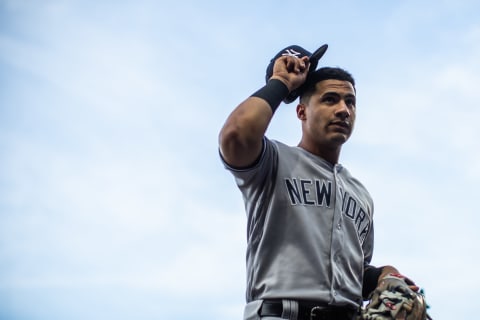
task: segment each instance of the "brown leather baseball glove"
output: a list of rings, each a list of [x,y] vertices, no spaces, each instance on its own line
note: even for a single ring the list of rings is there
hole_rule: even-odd
[[[377,287],[371,294],[369,298],[369,302],[362,310],[359,319],[364,320],[426,320],[431,318],[427,313],[427,305],[422,290],[418,293],[412,290],[409,286],[405,277],[397,274],[390,274],[382,279]]]

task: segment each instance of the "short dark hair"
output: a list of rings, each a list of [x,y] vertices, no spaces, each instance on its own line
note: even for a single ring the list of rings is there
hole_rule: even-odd
[[[350,82],[355,90],[355,81],[352,75],[347,71],[341,68],[335,67],[323,67],[309,74],[305,83],[301,87],[300,97],[300,101],[302,102],[309,98],[315,91],[317,83],[324,80],[337,80],[346,81]]]

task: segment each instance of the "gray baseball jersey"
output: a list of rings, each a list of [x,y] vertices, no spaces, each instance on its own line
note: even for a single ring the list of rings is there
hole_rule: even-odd
[[[301,148],[288,146],[280,142],[264,138],[262,155],[256,165],[244,170],[237,170],[224,163],[226,168],[231,171],[243,196],[247,215],[247,285],[246,296],[247,302],[262,299],[273,299],[277,298],[320,301],[337,306],[350,306],[357,307],[362,301],[362,281],[364,267],[370,263],[373,249],[373,201],[364,186],[339,164],[333,165]]]

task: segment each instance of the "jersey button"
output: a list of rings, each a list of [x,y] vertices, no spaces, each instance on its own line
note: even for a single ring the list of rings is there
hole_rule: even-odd
[[[341,225],[339,223],[337,226],[338,231],[339,230],[341,230]]]

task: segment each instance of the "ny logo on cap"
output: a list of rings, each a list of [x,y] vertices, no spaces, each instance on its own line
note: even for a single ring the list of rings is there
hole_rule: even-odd
[[[284,56],[289,56],[300,57],[301,53],[297,51],[296,51],[293,49],[288,49],[284,50],[287,51],[281,55]]]

